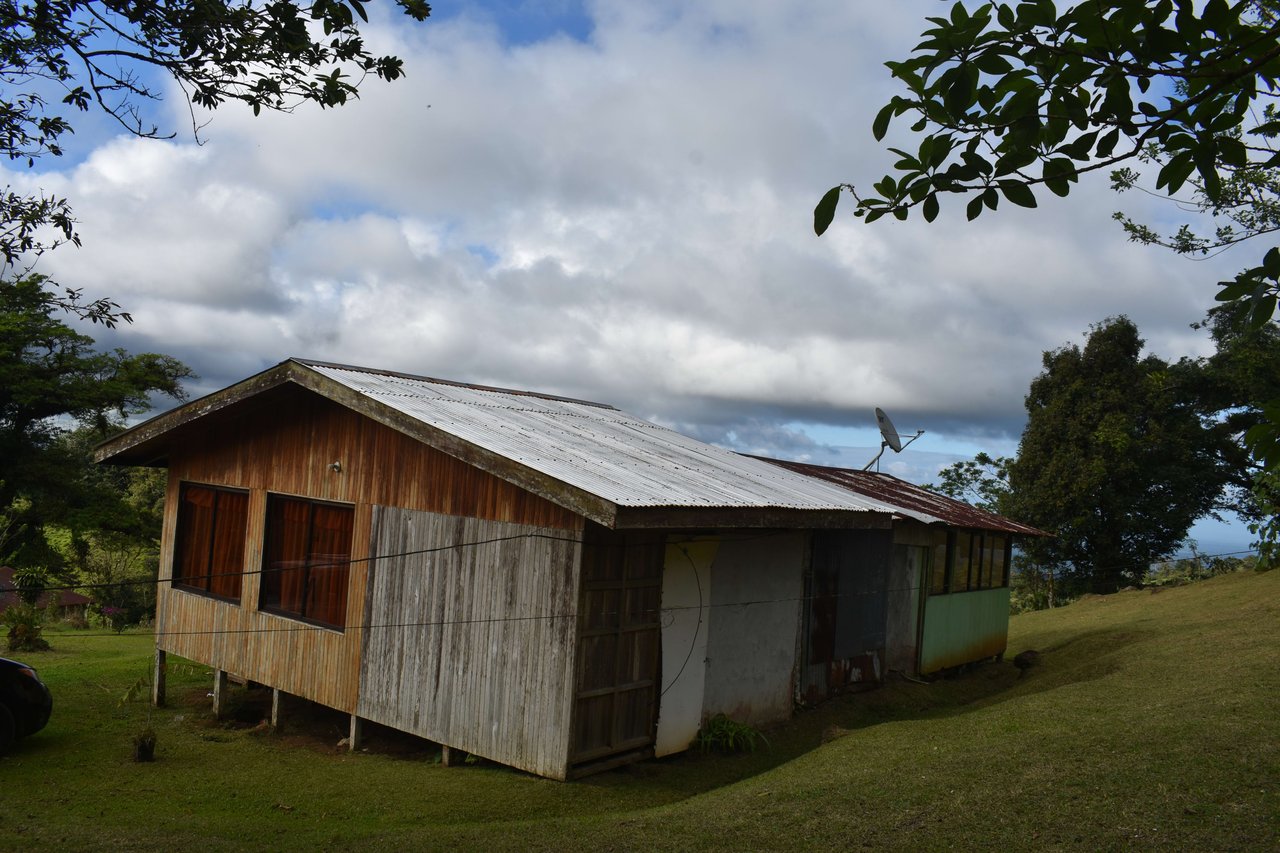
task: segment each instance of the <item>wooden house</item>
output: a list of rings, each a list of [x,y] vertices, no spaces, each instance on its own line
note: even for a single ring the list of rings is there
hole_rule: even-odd
[[[353,748],[366,719],[442,743],[447,760],[463,751],[559,780],[688,747],[704,719],[719,712],[755,725],[786,718],[802,694],[796,675],[819,662],[801,636],[829,616],[809,603],[832,573],[838,580],[830,659],[848,659],[886,649],[883,599],[899,521],[937,526],[936,516],[856,492],[839,483],[711,446],[598,403],[295,359],[138,425],[98,447],[99,462],[165,467],[169,474],[156,618],[156,701],[163,701],[164,659],[168,652],[215,667],[215,708],[228,673],[351,714]],[[826,676],[813,695],[840,688]]]
[[[70,590],[42,591],[36,602],[36,608],[55,611],[60,619],[83,618],[91,601],[88,597]],[[22,599],[14,580],[15,569],[8,566],[0,566],[0,622],[3,622],[3,614],[11,607],[21,603]]]

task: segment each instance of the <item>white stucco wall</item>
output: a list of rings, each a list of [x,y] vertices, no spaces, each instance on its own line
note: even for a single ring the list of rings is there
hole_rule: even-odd
[[[711,599],[711,568],[720,543],[714,539],[668,542],[665,555],[662,594],[662,673],[660,706],[654,754],[661,756],[683,751],[689,747],[701,726]]]

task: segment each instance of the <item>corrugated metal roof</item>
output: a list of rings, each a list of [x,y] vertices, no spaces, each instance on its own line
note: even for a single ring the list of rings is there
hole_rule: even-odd
[[[1049,536],[1046,532],[928,490],[887,474],[757,457],[752,457],[791,471],[838,485],[856,494],[902,508],[905,514],[930,523],[941,523],[968,528],[983,529],[1038,536]]]
[[[901,508],[880,499],[707,444],[604,405],[539,394],[476,386],[354,367],[296,360],[332,381],[431,426],[622,507],[778,508],[782,509],[859,511],[901,514]]]

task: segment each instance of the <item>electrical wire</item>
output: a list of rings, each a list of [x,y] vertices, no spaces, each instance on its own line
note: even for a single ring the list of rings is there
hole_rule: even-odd
[[[329,626],[303,624],[265,628],[261,627],[237,629],[226,628],[198,631],[156,631],[156,637],[280,633],[290,633],[302,631],[357,631],[394,628],[435,627],[578,618],[578,613],[567,613],[466,619],[401,622],[346,626],[340,629]],[[698,587],[699,604],[662,607],[658,612],[666,615],[697,609],[699,620],[693,643],[702,624],[702,612],[713,609],[813,602],[917,592],[927,587],[886,587],[882,589],[817,595],[724,602],[717,604],[705,603],[696,566],[684,545],[705,539],[696,535],[688,539],[665,543],[677,547],[691,564]],[[307,568],[321,568],[398,559],[490,545],[524,539],[539,539],[597,548],[648,547],[642,543],[591,543],[579,538],[545,533],[537,531],[387,554],[379,554],[338,562],[313,564]],[[173,578],[145,578],[100,583],[42,587],[42,591],[57,591],[116,588],[134,585],[158,585],[173,582]],[[765,533],[721,538],[721,541],[743,542],[794,535],[793,531],[772,531]],[[276,570],[258,569],[231,573],[212,574],[201,578],[259,575]],[[1203,559],[1258,553],[1247,549],[1199,556]],[[82,637],[109,637],[115,634],[81,634]],[[686,667],[694,648],[692,644],[680,672]],[[611,611],[600,614],[606,616],[620,616],[622,611]],[[1002,586],[961,591],[957,593],[1003,588]],[[227,602],[239,607],[239,602]],[[202,595],[197,589],[193,594]]]

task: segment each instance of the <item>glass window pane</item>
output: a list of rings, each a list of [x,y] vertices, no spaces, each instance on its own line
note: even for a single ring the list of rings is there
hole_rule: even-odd
[[[240,491],[183,483],[180,493],[172,579],[176,586],[204,591],[227,599],[239,600],[243,570],[243,555],[246,541],[248,494]]]
[[[228,598],[240,599],[243,572],[248,510],[248,494],[222,491],[218,493],[215,530],[211,549],[210,578],[209,589],[213,594]]]
[[[181,490],[178,513],[176,545],[173,567],[173,579],[177,584],[208,590],[208,584],[210,543],[213,537],[214,509],[217,495],[214,489],[198,486],[184,485]]]
[[[929,588],[929,594],[942,594],[946,592],[947,555],[947,532],[941,529],[933,531],[933,539]]]
[[[992,544],[992,587],[1001,587],[1009,585],[1006,575],[1007,561],[1007,539],[1003,536],[994,536]]]
[[[967,591],[970,587],[972,537],[970,533],[958,530],[955,535],[955,542],[953,550],[953,569],[951,573],[951,581],[950,592],[956,592]]]
[[[267,526],[260,607],[338,627],[344,627],[354,508],[318,503],[302,499],[268,496]]]
[[[993,587],[993,535],[985,532],[981,537],[981,565],[980,588],[989,589]]]

